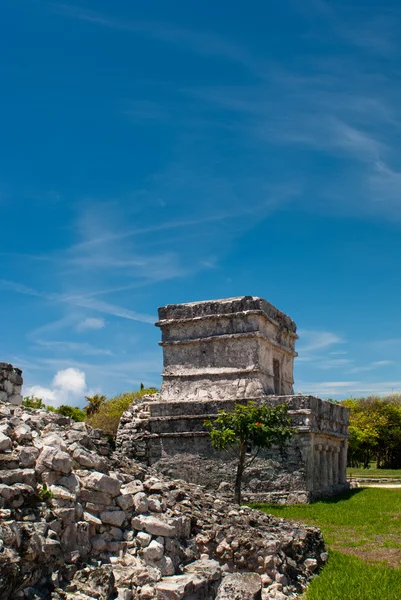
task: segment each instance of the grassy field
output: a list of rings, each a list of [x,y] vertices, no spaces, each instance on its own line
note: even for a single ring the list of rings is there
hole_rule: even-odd
[[[350,477],[350,476],[360,478],[384,478],[401,479],[401,470],[389,469],[374,469],[376,468],[365,469],[347,468],[347,476]]]
[[[285,506],[269,505],[257,505],[256,507],[276,516],[299,521],[318,526],[322,530],[329,552],[329,562],[320,575],[313,580],[305,596],[306,600],[401,600],[401,490],[375,489],[364,488],[352,491],[342,496],[308,505]]]

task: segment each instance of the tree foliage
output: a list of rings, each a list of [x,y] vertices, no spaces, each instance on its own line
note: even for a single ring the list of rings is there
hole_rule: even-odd
[[[219,415],[214,421],[208,420],[203,422],[209,431],[212,446],[218,450],[223,450],[233,453],[237,459],[237,470],[234,491],[235,500],[239,505],[241,502],[241,493],[242,479],[244,471],[251,466],[261,449],[269,449],[274,445],[278,445],[282,449],[291,436],[290,421],[288,414],[288,406],[284,404],[273,407],[266,405],[260,405],[250,401],[246,404],[237,404],[232,412],[219,411]]]
[[[92,427],[100,429],[106,435],[114,438],[117,432],[120,419],[123,413],[133,402],[138,401],[146,394],[152,394],[158,391],[156,388],[144,388],[140,390],[126,393],[105,401],[101,403],[98,409],[95,413],[88,417],[87,421]]]
[[[107,397],[104,395],[95,394],[93,397],[85,396],[85,398],[88,404],[89,405],[84,408],[85,414],[89,417],[95,414],[99,410],[101,405],[107,400]]]
[[[82,422],[86,420],[86,413],[80,408],[67,405],[62,405],[53,412],[69,417],[75,421]]]
[[[24,398],[22,404],[26,407],[34,409],[41,409],[45,410],[47,408],[42,399],[32,395]]]
[[[343,400],[342,405],[350,408],[350,414],[348,462],[348,466],[356,468],[362,466],[367,469],[371,462],[375,460],[376,468],[401,468],[401,395],[395,394],[385,397],[371,396],[364,398]]]

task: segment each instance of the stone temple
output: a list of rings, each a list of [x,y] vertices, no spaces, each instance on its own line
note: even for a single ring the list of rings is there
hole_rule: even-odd
[[[347,489],[346,468],[349,411],[345,407],[310,395],[293,394],[293,366],[295,357],[296,325],[289,317],[261,298],[249,296],[172,305],[160,308],[157,326],[161,328],[164,363],[161,396],[148,396],[140,403],[134,404],[123,414],[117,436],[117,450],[125,455],[150,464],[170,476],[228,491],[233,484],[236,465],[226,454],[213,449],[203,421],[217,416],[219,410],[232,410],[236,402],[244,403],[248,400],[271,404],[288,403],[295,433],[283,455],[277,448],[262,452],[244,476],[243,495],[245,499],[288,503],[305,502],[339,493]]]

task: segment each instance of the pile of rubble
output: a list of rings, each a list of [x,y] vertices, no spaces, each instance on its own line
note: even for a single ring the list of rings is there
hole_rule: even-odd
[[[131,460],[123,461],[113,456],[107,441],[95,430],[60,415],[0,402],[0,599],[59,600],[131,600],[138,599],[180,600],[259,600],[293,598],[304,589],[311,576],[320,569],[327,557],[319,529],[281,520],[251,509],[230,504],[224,497],[180,480],[169,481],[151,469]]]

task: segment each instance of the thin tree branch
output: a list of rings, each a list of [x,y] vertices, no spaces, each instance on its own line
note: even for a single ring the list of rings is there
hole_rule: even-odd
[[[246,463],[244,468],[249,468],[253,463],[257,457],[260,451],[260,447],[250,460]]]

